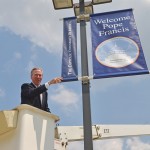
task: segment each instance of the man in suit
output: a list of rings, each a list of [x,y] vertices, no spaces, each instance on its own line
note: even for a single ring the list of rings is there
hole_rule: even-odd
[[[51,80],[46,83],[41,85],[41,83],[43,76],[43,70],[40,68],[33,68],[31,71],[31,78],[32,82],[30,83],[26,83],[22,84],[21,89],[21,104],[27,104],[36,107],[45,111],[50,112],[50,108],[49,110],[47,99],[48,101],[48,95],[47,91],[49,86],[52,84],[60,83],[62,79],[58,77]]]

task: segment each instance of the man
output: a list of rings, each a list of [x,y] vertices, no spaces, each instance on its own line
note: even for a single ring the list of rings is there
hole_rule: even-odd
[[[31,78],[32,82],[30,83],[24,83],[21,87],[21,104],[26,104],[31,105],[38,108],[48,112],[50,112],[50,108],[49,110],[47,99],[48,101],[48,95],[47,91],[49,86],[52,84],[56,84],[61,82],[62,78],[60,78],[58,77],[51,80],[44,84],[40,85],[43,77],[43,70],[40,68],[33,68],[31,71]]]

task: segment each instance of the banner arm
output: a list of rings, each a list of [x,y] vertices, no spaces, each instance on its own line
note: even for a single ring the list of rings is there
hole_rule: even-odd
[[[78,77],[78,80],[82,81],[91,80],[93,79],[93,76],[81,76],[83,77]]]

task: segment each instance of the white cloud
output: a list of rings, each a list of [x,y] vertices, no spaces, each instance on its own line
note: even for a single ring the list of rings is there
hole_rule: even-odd
[[[109,78],[105,79],[96,79],[91,82],[92,84],[91,83],[92,86],[91,87],[93,91],[98,92],[96,91],[100,91],[104,92],[108,90],[109,87],[110,89],[110,87],[119,85],[121,83],[123,83],[121,82],[125,79],[121,78],[116,78],[118,77],[114,78],[113,77],[113,81],[112,78],[107,79]]]
[[[50,98],[53,102],[54,101],[60,105],[61,105],[63,109],[67,111],[71,111],[73,107],[74,108],[77,109],[77,104],[79,100],[79,97],[77,93],[76,93],[72,90],[65,88],[65,86],[61,85],[59,85],[57,90],[56,88],[53,92],[53,94],[52,92]]]
[[[0,97],[6,96],[5,95],[5,91],[4,90],[0,88]]]
[[[30,61],[28,63],[26,69],[25,67],[26,72],[30,73],[31,69],[36,66],[34,62],[36,62],[37,59],[41,59],[39,58],[38,57],[36,50],[36,46],[34,45],[33,44],[31,48]]]
[[[145,143],[141,141],[138,137],[133,138],[129,139],[127,141],[127,148],[131,150],[150,150],[150,143]]]
[[[100,140],[93,141],[93,150],[101,150],[99,149],[106,150],[150,150],[150,143],[146,143],[141,141],[141,139],[137,137],[132,137],[134,138],[127,138],[127,140],[122,139],[120,138],[116,139]],[[69,150],[82,150],[84,149],[84,145],[83,141],[77,141],[75,142],[69,142],[69,144],[67,148]]]
[[[93,150],[101,150],[99,149],[104,150],[123,150],[123,140],[121,139],[111,139],[107,140],[99,140],[93,141]],[[83,141],[79,141],[75,142],[69,142],[69,144],[67,148],[69,149],[67,150],[82,150],[84,149],[84,145]]]
[[[150,0],[145,0],[146,2],[150,3]]]
[[[28,65],[25,69],[27,73],[30,73],[33,67],[35,66],[32,60],[28,62]]]
[[[122,150],[123,146],[123,140],[119,139],[113,139],[109,140],[104,140],[98,141],[94,141],[94,150],[100,150],[98,149],[107,150]]]
[[[101,92],[106,92],[108,89],[113,87],[113,88],[117,87],[122,84],[127,83],[131,83],[136,86],[148,78],[149,75],[139,75],[135,76],[130,76],[118,77],[110,78],[100,79],[96,79],[91,81],[91,87],[94,92],[103,91]]]
[[[4,72],[8,72],[13,71],[11,70],[15,68],[15,64],[20,60],[22,56],[21,53],[17,52],[14,52],[12,58],[3,65],[3,67],[2,71]]]
[[[18,60],[21,59],[22,56],[21,53],[17,52],[14,53],[14,58]]]
[[[69,144],[67,148],[67,150],[82,150],[84,146],[83,143],[84,142],[78,141],[76,142],[69,142]]]
[[[63,37],[62,31],[63,27],[61,26],[63,25],[62,21],[59,21],[59,17],[61,17],[63,13],[59,14],[60,12],[58,11],[56,12],[53,7],[52,1],[50,0],[17,0],[9,1],[11,0],[6,0],[4,1],[0,1],[0,27],[4,27],[9,29],[16,34],[27,38],[36,45],[40,46],[46,49],[47,51],[52,52],[57,52],[61,50],[62,48],[62,35]],[[73,14],[73,9],[72,12]],[[58,13],[59,15],[56,14]]]

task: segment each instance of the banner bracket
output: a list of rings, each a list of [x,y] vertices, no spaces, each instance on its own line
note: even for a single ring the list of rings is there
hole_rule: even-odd
[[[94,76],[81,76],[83,77],[78,77],[78,80],[81,80],[83,84],[85,84],[89,83],[89,80],[94,78],[92,77]]]
[[[88,14],[79,14],[81,15],[77,16],[77,21],[78,23],[83,20],[87,21],[86,22],[90,21],[90,15]]]

